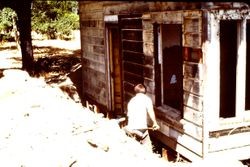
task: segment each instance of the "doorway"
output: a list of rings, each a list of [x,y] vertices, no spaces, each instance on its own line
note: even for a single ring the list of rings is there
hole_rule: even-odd
[[[181,111],[183,110],[183,70],[182,47],[182,25],[180,24],[165,24],[161,25],[161,35],[162,57],[162,77],[161,81],[162,85],[162,105],[167,105],[172,107]]]
[[[108,72],[109,90],[109,109],[110,113],[109,117],[113,117],[112,118],[122,115],[123,111],[121,110],[123,109],[122,102],[122,88],[121,61],[121,52],[120,33],[118,25],[110,25],[108,26],[107,27],[107,33],[108,61]]]
[[[220,61],[221,59],[220,66],[220,117],[225,118],[235,117],[236,115],[236,110],[235,112],[236,104],[236,75],[237,53],[237,38],[238,40],[237,31],[237,20],[221,20],[220,25]]]

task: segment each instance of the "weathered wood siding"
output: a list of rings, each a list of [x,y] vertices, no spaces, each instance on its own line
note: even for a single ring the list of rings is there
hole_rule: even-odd
[[[107,106],[107,91],[105,60],[106,60],[105,56],[104,37],[104,31],[103,8],[103,2],[95,3],[80,3],[79,7],[81,34],[82,63],[83,67],[83,94],[84,98],[92,103],[98,103],[104,106]]]
[[[219,54],[218,49],[219,45],[217,28],[211,20],[216,19],[217,16],[224,17],[232,12],[229,8],[238,8],[245,7],[244,4],[234,3],[218,3],[214,2],[204,3],[176,2],[118,1],[91,1],[87,2],[79,2],[80,6],[81,30],[83,73],[83,92],[85,96],[106,107],[107,103],[108,89],[106,60],[105,29],[104,16],[118,16],[118,23],[121,33],[121,43],[123,94],[124,112],[126,109],[126,103],[134,94],[133,88],[135,84],[141,82],[145,84],[150,95],[156,107],[155,109],[160,128],[156,133],[158,139],[178,152],[192,160],[199,158],[204,158],[208,153],[212,153],[223,150],[233,148],[230,146],[240,147],[242,144],[234,145],[233,140],[240,140],[240,137],[244,136],[239,133],[230,137],[224,136],[218,139],[212,135],[223,132],[212,132],[211,122],[219,121],[218,110],[219,99],[215,97],[219,94],[219,73],[214,79],[214,74],[218,70]],[[183,84],[183,113],[168,106],[160,106],[157,104],[159,100],[158,87],[161,86],[159,78],[160,72],[160,68],[158,60],[157,31],[156,27],[160,24],[182,24]],[[214,13],[213,18],[207,14],[215,8],[226,8],[228,12],[224,15],[219,16],[219,13]],[[248,146],[248,141],[244,139],[243,144]],[[226,141],[230,144],[221,145]],[[216,90],[216,92],[211,95],[212,90]],[[245,136],[249,136],[249,130]],[[216,63],[216,68],[212,67]],[[230,19],[238,19],[234,17]],[[215,52],[212,51],[216,48]]]
[[[159,87],[159,80],[156,79],[160,72],[157,68],[159,66],[157,61],[158,53],[156,44],[157,38],[156,30],[154,27],[155,24],[182,24],[183,42],[183,78],[183,103],[184,101],[183,115],[178,111],[172,108],[160,107],[156,108],[156,113],[161,128],[160,132],[174,141],[171,142],[164,137],[160,137],[163,142],[176,150],[189,157],[192,155],[203,157],[202,149],[203,129],[202,130],[203,120],[203,97],[202,99],[203,91],[202,67],[203,67],[201,46],[202,42],[202,11],[177,11],[173,12],[169,11],[170,12],[159,12],[144,14],[143,17],[143,48],[144,54],[150,64],[147,65],[154,71],[150,77],[149,75],[149,84],[148,86],[151,90],[152,94],[155,94],[155,85]],[[157,102],[157,97],[153,100]],[[159,132],[157,136],[161,136]]]

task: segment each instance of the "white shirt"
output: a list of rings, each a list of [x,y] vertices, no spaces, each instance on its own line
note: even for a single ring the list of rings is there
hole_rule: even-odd
[[[129,102],[127,107],[128,111],[127,115],[128,117],[128,123],[127,127],[130,129],[145,129],[148,127],[147,124],[147,114],[148,110],[152,110],[153,108],[152,100],[145,94],[141,93],[137,93]]]

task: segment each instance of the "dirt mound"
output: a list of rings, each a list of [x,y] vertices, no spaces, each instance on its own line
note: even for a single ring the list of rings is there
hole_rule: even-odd
[[[75,102],[58,88],[46,84],[43,78],[32,78],[27,73],[20,70],[7,70],[3,72],[4,76],[0,80],[0,85],[2,89],[0,91],[0,120],[1,124],[0,129],[0,162],[1,166],[23,166],[27,167],[48,166],[105,166],[129,166],[139,164],[143,166],[162,166],[167,164],[160,159],[156,155],[145,152],[141,145],[125,135],[124,131],[120,129],[116,121],[103,118],[93,113]]]

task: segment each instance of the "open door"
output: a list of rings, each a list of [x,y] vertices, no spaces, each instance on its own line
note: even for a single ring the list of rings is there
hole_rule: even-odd
[[[109,117],[116,117],[123,114],[122,109],[123,109],[122,104],[122,85],[121,64],[121,54],[120,50],[121,46],[120,41],[120,34],[118,26],[114,25],[110,25],[108,26],[107,27],[107,36],[108,64],[109,69],[108,70],[109,75],[108,79],[110,83],[109,92],[109,108],[110,112]]]

